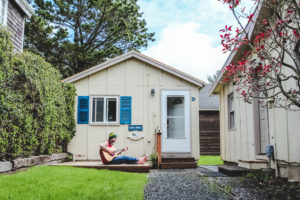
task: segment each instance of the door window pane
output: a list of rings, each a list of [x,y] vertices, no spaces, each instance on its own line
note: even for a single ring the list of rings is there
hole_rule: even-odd
[[[167,138],[184,138],[185,136],[185,119],[184,97],[176,96],[178,97],[167,97]]]

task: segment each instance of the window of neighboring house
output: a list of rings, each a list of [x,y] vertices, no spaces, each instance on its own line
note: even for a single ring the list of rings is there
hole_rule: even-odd
[[[119,111],[118,113],[119,98],[115,96],[92,96],[91,99],[91,123],[93,124],[97,124],[118,123],[118,117]]]
[[[298,37],[295,37],[296,43],[295,49],[294,50],[296,57],[296,66],[299,72],[300,70],[300,41]],[[298,86],[300,86],[300,80],[298,80]]]
[[[3,26],[6,10],[6,5],[7,7],[6,3],[6,0],[0,0],[0,22]]]
[[[231,130],[235,128],[235,120],[234,105],[234,98],[233,93],[232,93],[228,95],[228,103],[229,119],[228,123],[230,131]]]

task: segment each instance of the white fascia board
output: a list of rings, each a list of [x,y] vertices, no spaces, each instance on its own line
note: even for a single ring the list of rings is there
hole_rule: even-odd
[[[21,8],[28,18],[32,18],[30,17],[35,13],[33,8],[32,8],[26,0],[14,0],[17,5]]]

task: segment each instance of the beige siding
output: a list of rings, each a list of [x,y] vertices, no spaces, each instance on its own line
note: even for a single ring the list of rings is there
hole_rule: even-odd
[[[165,89],[188,90],[191,92],[191,97],[198,97],[199,88],[188,82],[166,72],[149,65],[136,59],[130,59],[98,72],[78,81],[74,82],[78,96],[105,95],[132,96],[132,125],[142,124],[143,128],[142,134],[144,138],[140,140],[136,141],[127,138],[128,130],[128,125],[93,125],[77,124],[77,130],[76,135],[68,146],[68,151],[75,155],[75,159],[80,159],[76,156],[81,152],[86,152],[85,159],[92,160],[99,160],[99,144],[108,138],[108,132],[115,131],[118,135],[118,140],[116,144],[117,149],[128,145],[129,149],[124,155],[139,157],[145,154],[151,154],[155,149],[155,128],[160,128],[161,124],[160,110],[161,108],[161,90]],[[199,130],[198,99],[191,102],[191,137],[192,153],[194,157],[198,159],[199,155]],[[155,95],[151,96],[150,91],[153,87],[155,90]],[[77,106],[76,108],[75,116],[77,112]]]
[[[229,84],[222,87],[219,93],[220,97],[220,117],[221,151],[222,160],[238,163],[240,166],[252,168],[257,168],[266,167],[266,165],[254,164],[246,164],[242,162],[238,160],[244,160],[255,161],[257,157],[255,149],[255,131],[256,131],[254,122],[255,116],[253,106],[253,104],[246,103],[241,99],[236,91],[234,91],[233,86]],[[285,162],[294,163],[300,163],[300,158],[299,154],[300,150],[300,111],[288,110],[281,108],[272,108],[268,110],[269,138],[269,144],[274,145],[275,151],[275,157],[279,162],[277,163],[279,166],[281,175],[287,177],[291,180],[297,180],[299,168],[288,166]],[[228,107],[227,96],[233,90],[235,94],[235,104],[236,130],[232,131],[228,130]],[[270,166],[276,170],[276,161],[271,161]],[[296,84],[291,82],[286,84]],[[278,164],[278,163],[285,163],[283,164]]]

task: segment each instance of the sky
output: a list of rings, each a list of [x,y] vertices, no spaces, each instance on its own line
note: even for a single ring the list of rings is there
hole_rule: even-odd
[[[229,54],[223,54],[220,42],[221,42],[219,30],[225,27],[225,25],[231,25],[235,23],[233,16],[228,7],[217,0],[139,0],[138,3],[143,13],[143,17],[147,23],[147,27],[150,32],[155,32],[155,42],[149,44],[148,48],[139,50],[144,54],[191,75],[204,81],[207,82],[207,75],[213,75],[219,68],[220,70]]]

